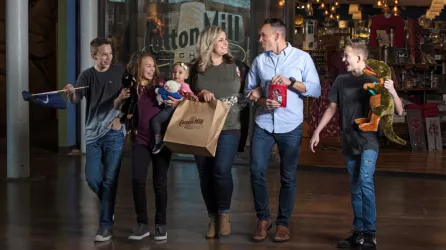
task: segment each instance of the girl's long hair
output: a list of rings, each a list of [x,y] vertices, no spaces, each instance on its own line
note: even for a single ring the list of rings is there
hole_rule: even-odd
[[[220,33],[225,31],[221,27],[211,26],[202,31],[198,39],[197,48],[197,57],[196,61],[197,65],[197,72],[205,72],[208,67],[212,65],[211,57],[214,45],[217,40]],[[223,61],[227,63],[234,63],[235,61],[234,57],[233,57],[228,50],[228,54],[223,55]]]
[[[154,63],[155,70],[153,78],[149,81],[148,86],[149,87],[158,87],[155,85],[159,84],[160,78],[161,80],[161,75],[157,64],[154,56],[147,52],[140,51],[136,51],[131,57],[126,67],[127,72],[132,75],[135,79],[137,83],[137,85],[139,85],[142,79],[140,70],[141,68],[141,63],[144,58],[149,57],[153,59]]]

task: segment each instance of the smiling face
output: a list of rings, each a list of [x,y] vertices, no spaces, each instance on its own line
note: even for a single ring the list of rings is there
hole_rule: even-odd
[[[148,56],[145,57],[141,59],[140,67],[139,72],[140,70],[140,77],[145,80],[152,80],[154,76],[155,72],[155,63],[152,57]]]
[[[360,53],[357,52],[359,51],[354,49],[350,46],[346,46],[344,50],[344,54],[342,60],[345,64],[347,71],[351,72],[358,69],[361,66],[360,63],[362,61],[363,57]]]
[[[277,32],[273,32],[273,30],[270,24],[266,24],[264,25],[263,25],[259,33],[260,37],[259,36],[259,41],[264,51],[271,51],[273,50],[277,40],[278,34]]]
[[[220,32],[217,38],[214,42],[213,46],[213,50],[212,53],[218,56],[222,56],[228,53],[228,43],[225,32]]]
[[[176,81],[177,82],[186,82],[184,81],[188,78],[189,72],[188,74],[188,70],[184,69],[181,65],[177,64],[176,64],[173,69],[172,74],[172,79]]]
[[[95,61],[96,65],[101,69],[105,69],[109,68],[112,62],[113,57],[112,50],[111,46],[109,44],[105,44],[98,47],[97,46],[97,50],[95,54],[91,54],[91,56]]]

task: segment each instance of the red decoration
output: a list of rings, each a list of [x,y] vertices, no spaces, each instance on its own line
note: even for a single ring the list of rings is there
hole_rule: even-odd
[[[280,107],[281,107],[285,108],[287,103],[287,85],[279,84],[272,84],[270,85],[269,86],[269,99],[274,100],[280,103]]]
[[[421,123],[418,118],[414,116],[414,118],[413,116],[410,122],[410,125],[412,129],[415,133],[417,137],[416,138],[416,145],[420,145],[422,144],[420,132],[421,128]],[[423,132],[422,130],[421,132]]]

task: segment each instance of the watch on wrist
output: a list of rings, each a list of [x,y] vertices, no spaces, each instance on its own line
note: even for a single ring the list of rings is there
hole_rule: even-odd
[[[288,88],[292,88],[293,87],[295,82],[296,82],[296,79],[294,77],[290,77],[289,79],[290,81],[290,85],[289,83]]]

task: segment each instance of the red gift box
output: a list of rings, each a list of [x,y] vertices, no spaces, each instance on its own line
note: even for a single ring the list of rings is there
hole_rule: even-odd
[[[285,108],[287,104],[287,85],[279,84],[270,84],[269,87],[269,99],[274,100],[280,103],[280,107]]]

